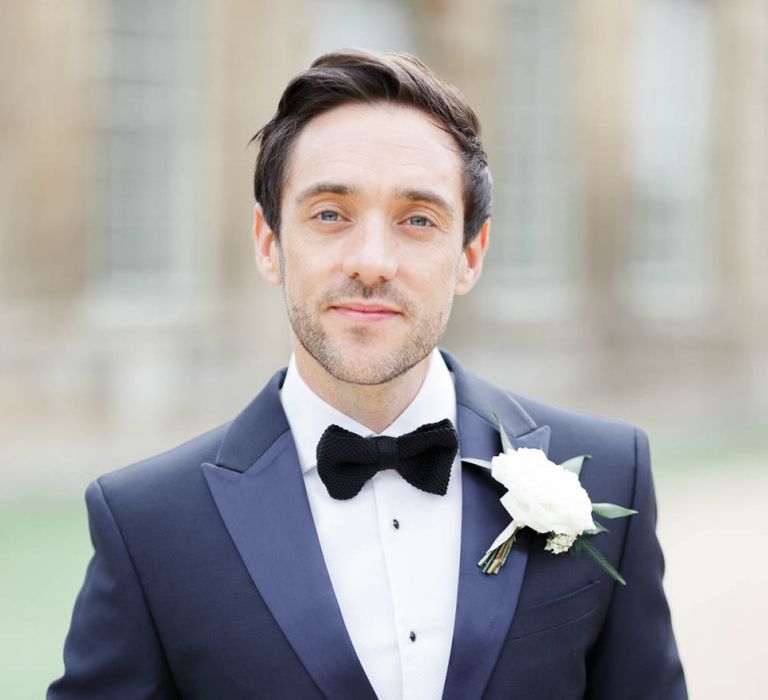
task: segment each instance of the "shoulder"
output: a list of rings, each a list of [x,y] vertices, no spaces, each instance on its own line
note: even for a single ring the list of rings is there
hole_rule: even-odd
[[[641,431],[628,423],[580,411],[572,410],[547,403],[510,391],[496,385],[465,367],[451,354],[443,350],[443,358],[454,375],[457,403],[488,422],[491,410],[509,418],[519,430],[530,430],[542,426],[549,426],[552,432],[552,447],[566,445],[570,447],[607,441],[612,445],[633,443]],[[500,410],[508,406],[510,410]]]
[[[538,428],[549,430],[549,458],[560,463],[575,456],[590,455],[590,468],[583,474],[608,472],[614,475],[633,476],[636,465],[648,462],[647,439],[641,430],[627,423],[579,411],[567,409],[504,390],[469,370],[449,353],[443,351],[444,360],[454,374],[456,388],[457,404],[470,411],[478,418],[491,423],[490,412],[495,411],[503,419],[506,428],[518,436]]]
[[[551,430],[551,447],[556,453],[563,449],[575,449],[607,456],[636,457],[635,452],[647,445],[647,438],[643,430],[627,422],[589,413],[556,406],[514,393],[507,392],[511,399],[517,403],[531,418],[538,425],[548,425]]]
[[[112,511],[133,508],[144,510],[151,508],[162,508],[170,501],[176,503],[193,502],[206,492],[201,465],[207,462],[214,462],[230,425],[227,423],[192,439],[169,450],[103,475],[90,485],[87,494],[90,502],[98,492]]]
[[[86,496],[90,533],[97,555],[112,568],[120,565],[138,571],[143,582],[156,581],[169,566],[176,571],[189,572],[203,551],[215,552],[229,546],[220,526],[220,518],[204,476],[202,464],[214,462],[229,426],[223,425],[170,450],[104,475],[89,485]]]
[[[279,436],[289,429],[279,398],[279,387],[284,375],[283,371],[277,373],[244,409],[233,420],[194,438],[174,448],[100,477],[89,488],[87,495],[89,507],[97,507],[101,503],[109,508],[115,518],[122,516],[126,521],[167,522],[178,515],[194,519],[198,514],[215,511],[210,491],[203,473],[203,465],[212,464],[241,472],[248,468]]]

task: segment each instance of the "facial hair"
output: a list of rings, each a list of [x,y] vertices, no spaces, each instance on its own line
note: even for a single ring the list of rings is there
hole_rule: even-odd
[[[284,291],[289,319],[295,336],[310,356],[316,361],[334,378],[348,383],[364,385],[380,385],[391,381],[404,374],[424,359],[438,343],[446,328],[452,306],[453,294],[433,315],[419,318],[416,304],[402,294],[388,281],[372,285],[366,285],[356,279],[349,279],[312,302],[310,306],[291,297],[288,281],[284,277]],[[365,349],[378,342],[372,328],[361,326],[346,330],[353,338],[351,343],[344,343],[344,347],[338,347],[319,322],[319,315],[339,301],[350,299],[375,299],[395,307],[407,318],[417,319],[417,324],[398,348],[388,355],[373,362],[365,362]],[[344,350],[349,354],[359,350],[355,358],[346,356]]]

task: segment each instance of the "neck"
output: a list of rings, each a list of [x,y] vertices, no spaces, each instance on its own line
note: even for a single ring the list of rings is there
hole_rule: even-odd
[[[315,360],[302,349],[295,351],[297,368],[302,378],[309,388],[322,399],[336,409],[378,434],[394,422],[415,398],[426,376],[431,353],[408,371],[396,378],[382,384],[373,385],[357,384],[340,380],[330,374]]]

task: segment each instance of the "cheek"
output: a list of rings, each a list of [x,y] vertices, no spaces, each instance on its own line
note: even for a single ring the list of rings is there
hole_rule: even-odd
[[[306,305],[317,303],[327,294],[331,285],[332,275],[322,264],[320,257],[316,254],[312,256],[303,255],[299,256],[287,250],[287,254],[282,260],[282,267],[281,272],[285,294],[290,300]]]
[[[413,274],[411,278],[418,287],[414,286],[414,290],[418,289],[425,304],[433,306],[440,306],[444,303],[446,298],[452,298],[456,287],[458,271],[458,262],[453,258],[444,255],[439,261],[433,260],[429,272],[425,271],[418,263],[412,268]],[[422,265],[427,263],[422,259]]]
[[[465,257],[462,253],[457,256],[450,256],[445,260],[443,268],[442,277],[445,286],[449,287],[452,293],[456,291],[457,284],[460,284],[467,267]]]
[[[302,280],[306,279],[312,276],[311,263],[311,258],[295,244],[291,244],[283,247],[280,260],[282,273],[286,278],[291,280],[293,287],[300,286]]]

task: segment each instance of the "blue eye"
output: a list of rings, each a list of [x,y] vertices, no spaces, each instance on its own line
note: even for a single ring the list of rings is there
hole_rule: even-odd
[[[324,211],[320,212],[319,217],[321,221],[334,222],[339,221],[339,216],[338,212],[333,211],[329,210]]]
[[[424,227],[429,225],[429,220],[423,216],[416,215],[408,218],[409,224],[419,227]]]

